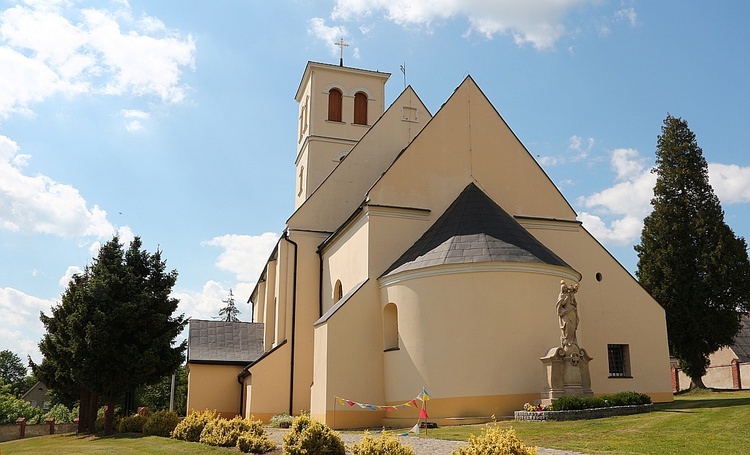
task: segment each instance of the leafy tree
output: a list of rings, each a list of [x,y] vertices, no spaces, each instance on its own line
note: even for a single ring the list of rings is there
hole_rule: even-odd
[[[88,420],[84,430],[92,433],[96,412],[90,412],[98,407],[99,396],[103,398],[108,407],[105,417],[105,433],[111,433],[115,404],[126,392],[158,381],[175,370],[183,362],[186,340],[175,347],[175,340],[187,322],[183,315],[172,317],[179,301],[169,296],[177,277],[177,271],[166,272],[166,261],[162,260],[160,251],[149,253],[143,250],[140,238],[136,237],[125,252],[117,236],[102,246],[94,263],[81,274],[74,276],[62,297],[62,303],[53,307],[51,316],[40,315],[47,331],[39,347],[46,359],[37,368],[42,376],[51,377],[51,382],[67,389],[69,393],[79,392],[81,396],[81,420]]]
[[[232,289],[230,287],[228,299],[222,301],[227,305],[219,310],[219,316],[223,321],[230,322],[238,322],[239,320],[237,316],[241,311],[236,307],[234,298],[233,297]]]
[[[165,410],[169,410],[172,376],[169,374],[156,383],[143,386],[136,392],[141,405],[149,407],[151,411]],[[175,386],[174,411],[180,415],[186,415],[187,385],[187,373],[185,367],[180,365],[175,373]]]
[[[24,387],[27,370],[19,356],[8,349],[0,351],[0,380],[5,384],[11,386],[17,397],[24,393],[26,390]]]
[[[736,236],[724,220],[724,213],[708,179],[708,166],[694,135],[684,120],[667,115],[657,143],[655,174],[657,178],[652,201],[653,212],[645,218],[640,244],[635,247],[639,257],[637,276],[641,285],[665,308],[670,350],[680,361],[681,367],[697,387],[703,387],[702,378],[708,365],[708,355],[720,348],[732,344],[741,326],[741,318],[750,308],[750,266],[745,239]]]

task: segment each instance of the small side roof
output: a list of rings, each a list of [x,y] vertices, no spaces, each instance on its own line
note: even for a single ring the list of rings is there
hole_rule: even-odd
[[[263,323],[212,321],[191,319],[189,325],[187,363],[217,364],[230,364],[245,365],[255,360],[262,355],[264,350],[263,341]]]
[[[383,276],[404,271],[445,264],[500,261],[509,262],[542,263],[570,268],[569,265],[539,241],[472,182],[461,193],[429,229],[395,262],[389,267]]]

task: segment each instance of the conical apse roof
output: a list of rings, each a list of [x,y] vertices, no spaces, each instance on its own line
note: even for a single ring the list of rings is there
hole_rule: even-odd
[[[491,262],[508,262],[541,263],[558,266],[571,267],[540,242],[472,182],[462,192],[457,198],[415,244],[406,251],[383,275],[438,265],[447,264]]]

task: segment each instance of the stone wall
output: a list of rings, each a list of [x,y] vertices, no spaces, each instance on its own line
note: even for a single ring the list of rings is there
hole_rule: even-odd
[[[16,424],[14,425],[0,425],[0,442],[2,442],[19,439],[21,434],[21,425]],[[24,432],[24,437],[26,438],[45,435],[49,435],[51,427],[47,422],[42,424],[30,425],[25,425]],[[54,424],[54,433],[56,434],[76,432],[78,424],[76,423],[60,423],[58,424]]]
[[[614,416],[630,415],[649,412],[654,410],[654,404],[649,404],[645,405],[638,405],[598,408],[580,410],[560,411],[515,411],[515,421],[546,421],[550,420],[561,421],[580,420],[589,419],[604,418]]]

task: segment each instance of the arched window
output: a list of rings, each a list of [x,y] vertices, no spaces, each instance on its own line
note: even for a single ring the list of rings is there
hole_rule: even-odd
[[[328,104],[328,120],[331,121],[342,122],[342,93],[339,89],[333,88],[329,91]]]
[[[362,92],[355,93],[354,102],[354,123],[356,124],[367,125],[367,110],[368,98],[366,94]]]
[[[389,303],[384,307],[383,322],[384,350],[385,351],[399,350],[398,321],[398,311],[396,305],[393,303]]]
[[[337,281],[334,287],[334,302],[338,302],[343,296],[343,289],[342,284],[340,280],[337,280]]]

